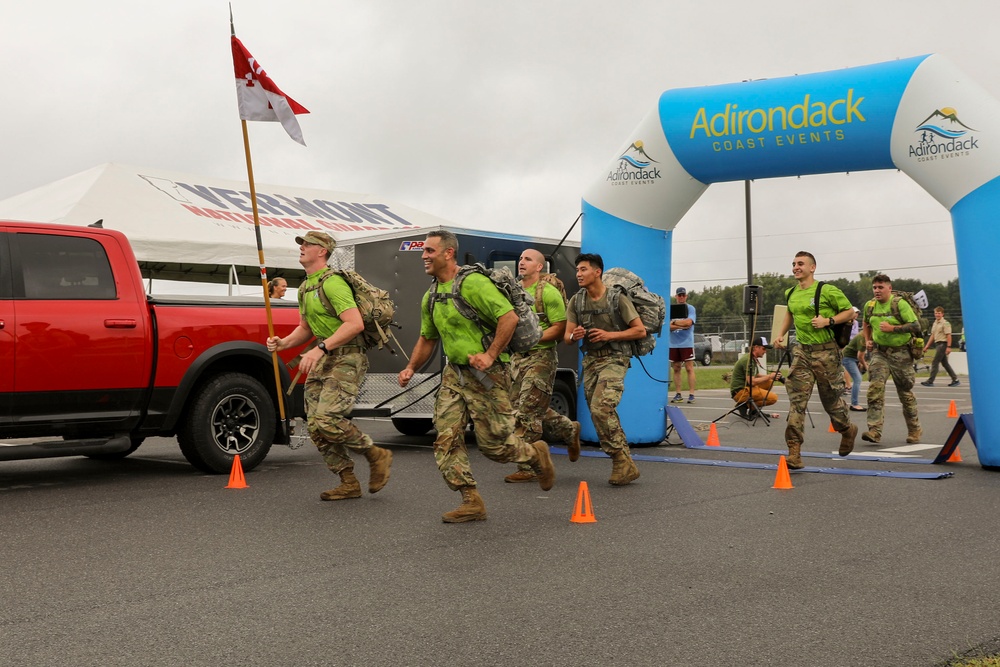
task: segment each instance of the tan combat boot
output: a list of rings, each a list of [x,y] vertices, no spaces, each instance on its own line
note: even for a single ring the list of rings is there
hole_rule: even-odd
[[[800,469],[805,468],[800,455],[801,447],[801,443],[788,443],[789,454],[786,458],[787,467],[791,469]]]
[[[520,483],[537,481],[538,476],[530,469],[527,470],[519,469],[517,471],[505,477],[504,481],[508,483]]]
[[[484,503],[475,486],[465,486],[460,488],[462,498],[462,502],[460,506],[454,510],[446,513],[442,515],[442,521],[446,523],[456,523],[485,520],[487,516]]]
[[[342,483],[336,488],[325,491],[320,494],[321,500],[327,501],[331,501],[361,497],[362,493],[360,484],[353,472],[353,469],[348,469],[340,472],[339,475]]]
[[[849,428],[841,433],[842,436],[838,452],[839,456],[844,457],[850,454],[854,450],[855,441],[858,431],[858,427],[852,423]]]
[[[390,471],[393,455],[391,451],[377,446],[373,446],[364,452],[364,454],[370,465],[369,492],[373,494],[382,489],[386,484],[390,475]]]
[[[532,469],[536,472],[540,488],[544,491],[548,491],[553,487],[555,479],[555,472],[547,443],[542,440],[537,440],[532,445],[535,452],[535,457],[531,462]]]
[[[627,451],[618,451],[612,456],[613,462],[612,474],[609,480],[609,484],[617,486],[623,486],[629,484],[640,476],[638,468]]]
[[[915,444],[919,443],[922,437],[922,428],[918,427],[915,431],[911,431],[906,438],[906,442],[910,444]]]
[[[581,430],[581,426],[579,422],[574,421],[572,424],[572,435],[570,441],[566,443],[568,452],[568,457],[570,462],[575,462],[579,459],[581,451],[581,442],[580,438]]]
[[[881,434],[873,429],[869,429],[861,436],[864,441],[872,443],[879,443],[881,438]]]

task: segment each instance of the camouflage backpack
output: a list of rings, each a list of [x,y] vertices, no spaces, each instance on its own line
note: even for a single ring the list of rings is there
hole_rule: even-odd
[[[663,297],[649,291],[640,277],[627,269],[616,267],[609,269],[602,274],[602,281],[608,290],[608,310],[619,331],[628,328],[628,322],[622,322],[619,310],[620,297],[624,294],[631,300],[646,330],[646,336],[640,340],[631,341],[613,342],[609,344],[612,348],[623,351],[634,356],[643,356],[652,352],[656,344],[656,338],[661,332],[666,316],[666,305]],[[579,290],[574,298],[578,299],[575,305],[576,312],[582,315],[583,297],[585,290]]]
[[[538,313],[539,320],[547,320],[543,299],[544,285],[547,283],[556,288],[562,298],[564,307],[568,302],[564,284],[554,273],[543,273],[539,274],[539,280],[535,283],[534,296],[535,311]]]
[[[325,281],[333,275],[339,275],[347,282],[353,294],[364,324],[364,329],[358,337],[366,350],[375,347],[382,349],[388,342],[390,338],[395,339],[390,330],[390,326],[400,326],[393,321],[395,306],[387,291],[373,285],[357,272],[350,270],[341,270],[329,269],[320,276],[316,285],[299,291],[298,296],[301,309],[306,293],[317,290],[320,301],[327,312],[336,317],[337,313],[322,287]],[[396,352],[389,348],[390,354]]]
[[[538,343],[542,334],[538,316],[532,307],[534,303],[534,298],[524,290],[507,267],[489,269],[480,263],[460,267],[452,286],[451,293],[437,293],[437,280],[432,280],[428,305],[431,318],[435,302],[452,299],[455,307],[461,315],[476,323],[483,333],[482,343],[484,350],[488,350],[495,336],[495,329],[481,319],[478,312],[462,297],[460,291],[462,282],[470,273],[477,273],[488,277],[506,299],[511,303],[518,318],[518,323],[506,349],[511,352],[521,353],[528,351]]]
[[[921,333],[927,329],[927,322],[922,316],[922,309],[915,301],[911,292],[892,290],[890,302],[890,317],[894,317],[898,323],[903,324],[899,306],[899,300],[905,300],[910,306],[920,327]],[[921,334],[911,334],[910,349],[912,359],[917,360],[923,358],[923,347],[925,342]],[[864,310],[865,321],[869,320],[872,315],[877,301],[873,299],[866,303]]]

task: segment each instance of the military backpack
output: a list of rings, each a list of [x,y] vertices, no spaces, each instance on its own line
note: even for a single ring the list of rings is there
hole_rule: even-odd
[[[922,309],[915,301],[911,292],[892,290],[890,302],[890,317],[894,317],[900,325],[904,324],[901,315],[899,305],[900,300],[904,300],[910,305],[922,333],[926,328],[927,324],[922,315]],[[911,334],[910,345],[911,357],[915,360],[922,359],[923,353],[924,339],[921,334]],[[864,310],[865,321],[869,320],[873,313],[877,301],[873,299],[866,303]]]
[[[400,326],[393,321],[395,306],[387,291],[373,285],[358,273],[352,270],[342,270],[328,269],[320,277],[316,285],[299,290],[298,296],[300,307],[307,292],[317,291],[321,303],[326,311],[334,317],[338,316],[323,287],[324,282],[333,275],[340,275],[351,289],[364,324],[364,329],[359,336],[361,346],[367,350],[377,346],[381,350],[391,338],[395,340],[390,330],[391,326]],[[390,353],[396,354],[390,346]]]
[[[453,282],[451,293],[437,293],[437,279],[433,280],[429,293],[428,308],[432,318],[434,305],[438,301],[451,299],[456,309],[463,316],[476,323],[483,333],[482,344],[484,350],[488,350],[495,337],[495,329],[481,318],[479,314],[462,296],[460,291],[462,283],[467,276],[476,273],[487,276],[513,307],[518,320],[515,330],[506,348],[510,352],[521,353],[529,351],[539,342],[542,334],[538,314],[533,310],[534,298],[525,291],[507,267],[497,268],[486,268],[481,262],[471,265],[461,266]]]
[[[666,304],[664,298],[648,290],[643,280],[636,274],[624,268],[614,267],[602,273],[602,281],[608,291],[608,309],[598,311],[588,311],[591,315],[609,312],[618,330],[622,331],[628,328],[628,323],[622,321],[619,309],[621,295],[627,296],[635,308],[646,330],[646,336],[641,339],[632,341],[617,341],[609,343],[612,348],[634,356],[643,356],[652,352],[656,344],[656,338],[661,333],[666,316]],[[578,314],[583,314],[584,294],[586,290],[579,290],[575,296],[575,309]]]

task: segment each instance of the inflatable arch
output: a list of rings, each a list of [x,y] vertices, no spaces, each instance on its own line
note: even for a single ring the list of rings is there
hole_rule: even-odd
[[[630,136],[596,182],[583,195],[582,250],[601,253],[607,266],[625,265],[644,277],[652,291],[669,295],[672,229],[711,183],[824,173],[898,168],[907,174],[951,212],[958,263],[964,322],[973,337],[968,352],[979,459],[983,467],[1000,467],[1000,389],[990,377],[1000,368],[1000,345],[990,345],[988,331],[1000,331],[1000,310],[993,287],[997,281],[994,264],[1000,244],[1000,103],[940,55],[924,56],[817,74],[668,91]],[[667,385],[653,379],[669,376],[668,347],[664,339],[651,356],[642,358],[644,369],[634,359],[619,412],[630,442],[660,442],[666,433]],[[584,438],[597,439],[592,423],[584,422]]]

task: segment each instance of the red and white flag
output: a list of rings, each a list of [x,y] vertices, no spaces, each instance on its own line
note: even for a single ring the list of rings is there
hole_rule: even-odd
[[[279,121],[290,137],[304,146],[305,144],[296,116],[310,112],[281,91],[273,81],[269,78],[260,64],[247,50],[238,38],[234,35],[231,40],[235,71],[239,112],[241,119],[256,121]]]

